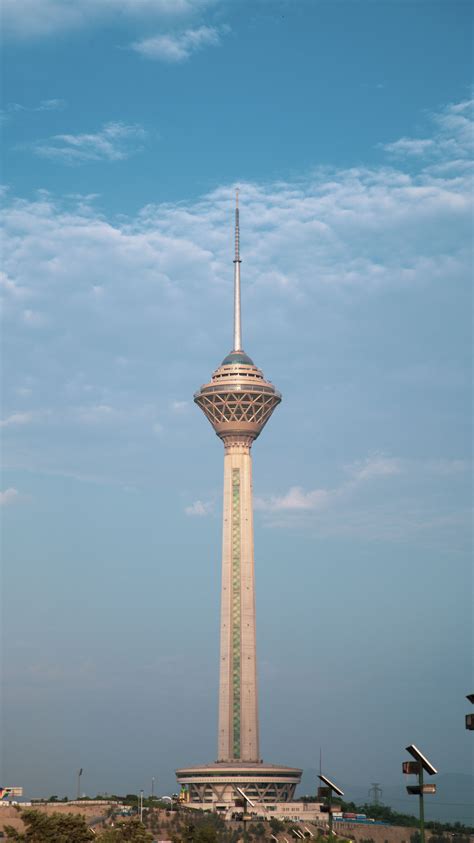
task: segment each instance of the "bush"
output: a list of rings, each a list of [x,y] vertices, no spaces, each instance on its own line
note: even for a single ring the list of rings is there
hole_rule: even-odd
[[[282,822],[276,818],[271,818],[270,821],[270,827],[273,833],[276,834],[283,831],[285,827],[283,823],[284,822]]]

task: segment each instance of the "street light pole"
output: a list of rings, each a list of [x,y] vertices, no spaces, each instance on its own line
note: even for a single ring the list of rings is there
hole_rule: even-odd
[[[151,798],[153,801],[154,797],[154,788],[155,778],[153,775],[151,782]]]
[[[140,790],[140,821],[142,824],[143,820],[143,790],[144,789]]]
[[[77,781],[77,798],[79,801],[80,797],[80,787],[81,777],[83,772],[83,768],[81,768],[78,770]]]
[[[424,784],[424,772],[426,772],[431,776],[436,774],[437,770],[423,754],[414,744],[410,744],[406,749],[415,760],[415,761],[404,762],[402,766],[403,773],[407,775],[417,775],[418,779],[418,785],[407,785],[407,791],[409,795],[419,795],[420,843],[425,843],[424,797],[424,793],[436,793],[436,784]]]
[[[332,837],[333,833],[332,794],[334,793],[340,797],[344,796],[344,792],[328,778],[321,773],[317,776],[323,783],[325,787],[318,787],[318,796],[325,797],[326,799],[326,804],[325,809],[328,813],[328,817],[329,837]]]
[[[328,819],[329,825],[329,837],[332,838],[333,834],[333,825],[332,802],[332,788],[328,788],[329,792],[329,794],[327,798],[327,802],[329,809],[329,815]]]
[[[423,766],[420,762],[419,767],[419,776],[418,774],[420,791],[419,794],[419,806],[420,828],[420,843],[425,843],[424,815],[424,806],[423,783]]]

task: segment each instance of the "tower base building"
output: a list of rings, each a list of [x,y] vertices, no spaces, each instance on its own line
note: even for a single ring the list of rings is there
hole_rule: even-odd
[[[243,798],[260,805],[290,802],[301,777],[301,769],[262,763],[259,748],[256,636],[253,511],[252,498],[252,446],[281,400],[281,395],[243,350],[241,333],[239,212],[237,203],[235,227],[234,288],[234,347],[214,372],[211,379],[196,392],[194,400],[204,413],[224,445],[224,479],[223,502],[220,665],[218,745],[217,761],[211,764],[181,768],[176,773],[186,802],[195,807],[211,807],[224,811]]]
[[[186,801],[191,807],[212,808],[218,811],[223,811],[234,805],[239,798],[239,789],[244,792],[246,797],[256,804],[272,804],[292,801],[296,787],[300,780],[302,771],[295,768],[261,763],[235,763],[218,762],[211,764],[183,768],[176,771],[178,783],[186,794]]]

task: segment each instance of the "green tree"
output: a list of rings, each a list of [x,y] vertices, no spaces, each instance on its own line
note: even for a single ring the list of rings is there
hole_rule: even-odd
[[[25,830],[21,832],[9,826],[5,827],[7,839],[16,843],[88,843],[96,838],[87,825],[85,819],[82,815],[53,813],[49,815],[32,809],[19,812],[25,825]]]
[[[152,843],[153,839],[153,835],[147,831],[145,827],[137,817],[130,820],[119,822],[115,827],[106,829],[100,834],[95,837],[96,843]]]
[[[177,833],[172,834],[171,838],[174,843],[217,843],[217,841],[223,839],[222,834],[218,835],[218,829],[221,822],[225,826],[224,822],[219,817],[210,815],[203,818],[196,818],[195,822],[187,825]]]

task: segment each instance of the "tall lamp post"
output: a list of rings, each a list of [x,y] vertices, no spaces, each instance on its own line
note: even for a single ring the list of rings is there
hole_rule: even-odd
[[[343,796],[344,792],[325,776],[320,773],[317,777],[323,782],[324,786],[318,788],[318,796],[326,798],[326,806],[328,814],[329,831],[329,835],[333,836],[333,813],[332,798],[333,792],[339,796]]]
[[[403,762],[402,769],[404,774],[413,775],[418,775],[418,785],[407,785],[407,791],[409,795],[419,795],[420,836],[421,843],[425,843],[424,816],[424,794],[434,794],[436,791],[436,784],[424,784],[424,772],[426,772],[431,776],[438,772],[434,767],[415,745],[411,744],[405,749],[415,760],[413,761]]]
[[[235,804],[243,807],[242,821],[243,823],[243,837],[244,843],[247,843],[248,838],[247,833],[247,822],[251,819],[251,815],[249,812],[249,808],[254,808],[255,804],[247,795],[242,788],[238,787],[235,788],[238,793],[240,798],[236,800]]]
[[[83,768],[78,769],[77,780],[77,798],[79,801],[80,797],[80,789],[81,777],[83,773]]]
[[[140,791],[140,822],[143,822],[143,794],[144,792],[142,788]]]

